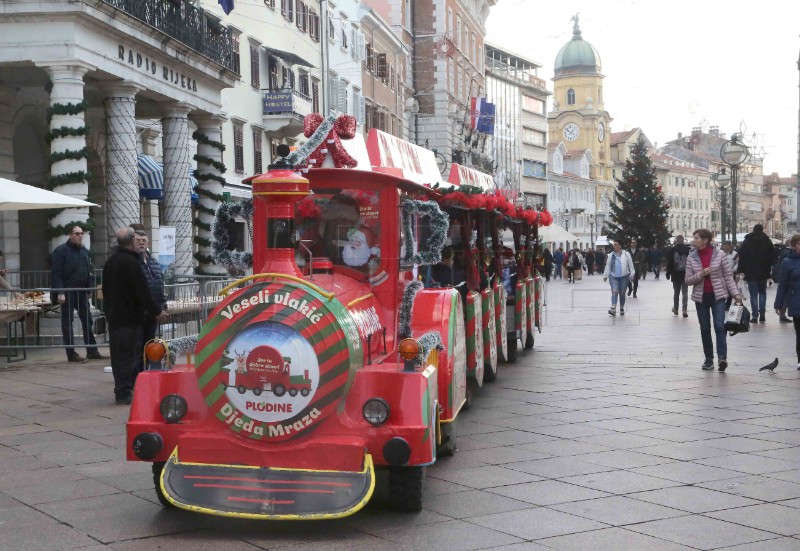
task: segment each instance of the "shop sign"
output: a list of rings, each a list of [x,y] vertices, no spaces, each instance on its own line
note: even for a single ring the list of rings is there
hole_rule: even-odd
[[[197,92],[197,85],[196,80],[173,68],[163,64],[159,67],[156,61],[142,54],[122,45],[118,45],[118,59],[133,67],[156,76],[160,76],[166,81],[176,86],[192,92]]]

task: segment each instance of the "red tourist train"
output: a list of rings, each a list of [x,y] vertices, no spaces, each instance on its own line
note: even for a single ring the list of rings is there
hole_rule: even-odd
[[[455,450],[455,421],[477,387],[497,377],[498,361],[515,361],[517,348],[530,349],[541,313],[540,291],[534,271],[537,225],[550,223],[549,213],[521,209],[492,189],[477,190],[451,176],[452,188],[428,187],[439,182],[433,153],[373,130],[368,141],[369,158],[339,140],[347,125],[340,121],[318,124],[317,132],[309,132],[312,166],[330,151],[334,164],[357,168],[312,168],[303,174],[284,161],[252,180],[253,274],[230,285],[188,351],[194,362],[170,362],[164,344],[152,342],[145,348],[148,359],[163,366],[139,374],[127,429],[127,459],[152,462],[156,491],[163,504],[205,513],[257,519],[318,519],[344,517],[361,509],[373,494],[377,468],[387,469],[389,505],[399,510],[421,509],[425,467]],[[230,260],[228,251],[220,247],[218,261]]]

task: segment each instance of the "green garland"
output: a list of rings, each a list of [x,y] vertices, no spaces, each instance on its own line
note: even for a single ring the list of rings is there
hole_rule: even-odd
[[[67,150],[50,153],[49,161],[51,166],[57,162],[64,160],[73,160],[88,159],[90,151],[88,147],[84,147],[80,150]]]
[[[84,126],[76,128],[62,126],[62,127],[51,129],[48,133],[45,138],[48,144],[58,138],[70,137],[89,136],[89,126]]]
[[[199,143],[213,147],[223,153],[226,148],[224,144],[209,138],[198,130],[192,133],[192,138]],[[223,163],[205,155],[195,154],[194,158],[197,162],[211,166],[215,168],[222,173],[226,173],[226,167]],[[194,177],[200,182],[215,181],[223,185],[228,182],[223,177],[217,174],[195,171]],[[212,200],[220,204],[224,203],[224,196],[198,186],[195,191],[198,195]],[[200,264],[216,264],[215,259],[211,256],[196,252],[193,256]],[[193,222],[194,227],[200,230],[212,232],[212,225],[201,221],[195,216]],[[195,208],[197,213],[202,213],[215,216],[217,211],[204,205],[197,204]],[[213,246],[213,241],[203,237],[195,236],[193,242],[202,247]],[[217,275],[196,268],[195,272],[200,275]]]
[[[84,171],[77,171],[49,177],[48,183],[48,189],[52,190],[57,187],[60,186],[73,183],[82,183],[91,179],[91,173]]]
[[[411,199],[406,199],[401,202],[402,216],[402,221],[404,228],[404,255],[401,261],[406,264],[433,265],[441,261],[441,251],[446,239],[449,225],[449,215],[440,209],[439,205],[433,201],[419,201]],[[419,250],[414,253],[414,222],[418,216],[427,216],[429,220],[430,234],[424,244],[420,243]]]
[[[224,163],[215,160],[210,157],[202,155],[196,154],[193,157],[194,160],[202,163],[207,164],[212,166],[223,173],[227,172]]]
[[[89,218],[85,222],[73,221],[70,222],[65,225],[60,225],[48,228],[47,237],[51,239],[64,235],[69,235],[70,231],[73,226],[79,226],[84,232],[91,233],[95,226],[95,223],[93,219]]]
[[[88,101],[84,100],[76,104],[70,103],[63,104],[59,103],[54,104],[47,109],[47,121],[49,125],[54,115],[77,115],[86,111],[89,106]]]
[[[221,142],[216,141],[212,140],[198,130],[192,134],[192,138],[199,143],[211,146],[217,149],[223,153],[226,149],[225,145]]]

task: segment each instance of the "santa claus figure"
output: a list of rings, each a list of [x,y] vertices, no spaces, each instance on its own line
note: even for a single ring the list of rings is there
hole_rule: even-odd
[[[367,240],[365,233],[358,229],[350,229],[347,234],[347,242],[343,249],[342,254],[343,261],[347,266],[356,267],[364,266],[369,260],[372,252]]]

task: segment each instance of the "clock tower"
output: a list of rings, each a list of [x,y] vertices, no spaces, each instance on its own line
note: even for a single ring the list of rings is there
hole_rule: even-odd
[[[583,39],[577,14],[572,18],[574,22],[572,39],[564,45],[556,56],[553,79],[554,83],[553,106],[548,115],[548,142],[563,142],[568,151],[579,150],[589,150],[593,156],[590,170],[591,179],[610,180],[612,165],[609,141],[611,116],[604,110],[603,91],[603,77],[600,56],[595,48]]]

